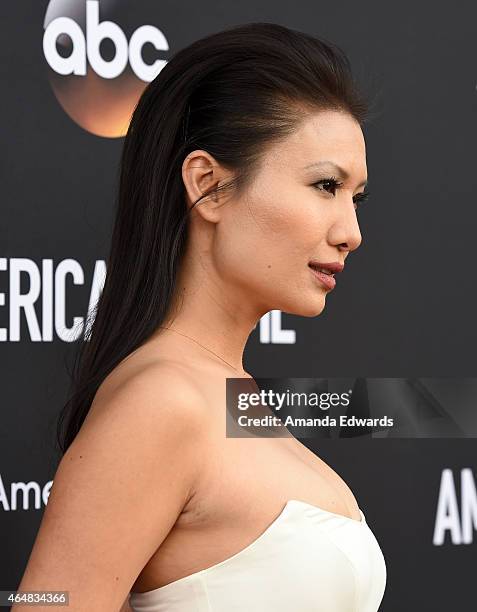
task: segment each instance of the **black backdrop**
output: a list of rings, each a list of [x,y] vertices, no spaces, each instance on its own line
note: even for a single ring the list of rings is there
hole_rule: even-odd
[[[333,377],[475,376],[474,349],[477,342],[475,273],[475,236],[477,225],[475,147],[477,60],[477,4],[470,2],[341,2],[203,1],[100,1],[100,19],[118,23],[127,39],[144,23],[157,27],[167,40],[169,51],[156,51],[150,43],[143,48],[145,61],[165,59],[194,40],[229,25],[254,21],[273,21],[337,42],[349,55],[357,78],[364,88],[378,93],[377,117],[366,129],[370,200],[359,214],[364,243],[350,259],[338,290],[328,296],[324,314],[313,319],[273,312],[272,333],[267,337],[268,316],[252,334],[246,349],[245,367],[256,376]],[[98,289],[108,248],[122,138],[100,135],[81,126],[64,107],[65,98],[75,105],[75,96],[100,105],[88,78],[58,76],[47,63],[42,45],[45,17],[70,16],[84,29],[85,1],[7,1],[1,3],[2,169],[0,243],[1,420],[0,425],[0,590],[17,589],[41,518],[57,463],[53,440],[55,418],[65,397],[67,378],[66,366],[75,346],[64,327],[71,327],[74,317],[85,317],[92,293]],[[345,440],[306,440],[307,444],[344,477],[353,490],[384,551],[389,577],[381,609],[386,612],[413,611],[475,610],[476,524],[470,542],[460,543],[447,536],[442,544],[432,543],[442,474],[450,469],[459,500],[461,473],[477,474],[476,443],[471,439],[353,439]],[[102,85],[119,96],[143,86],[127,66],[127,83],[112,79]],[[103,42],[101,52],[106,58],[112,47]]]

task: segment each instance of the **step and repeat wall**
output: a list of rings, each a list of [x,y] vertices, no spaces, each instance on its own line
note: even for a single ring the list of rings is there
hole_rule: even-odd
[[[365,129],[370,198],[359,214],[363,243],[347,262],[347,270],[319,318],[303,318],[272,310],[259,321],[246,346],[245,368],[256,377],[346,379],[371,406],[374,380],[396,380],[384,396],[413,424],[400,435],[326,435],[302,438],[305,444],[333,467],[351,487],[384,552],[389,576],[381,608],[384,612],[469,611],[476,609],[477,527],[477,445],[471,423],[477,396],[475,350],[477,345],[475,265],[476,230],[477,4],[469,3],[378,2],[232,1],[17,0],[1,3],[2,109],[0,261],[0,350],[1,354],[0,481],[0,591],[18,588],[47,500],[59,458],[55,443],[56,418],[66,398],[69,365],[81,340],[82,322],[102,291],[117,188],[119,158],[130,114],[142,91],[176,51],[203,36],[235,24],[257,21],[275,22],[333,41],[346,51],[360,86],[374,99],[374,118]],[[450,426],[429,427],[435,416]]]

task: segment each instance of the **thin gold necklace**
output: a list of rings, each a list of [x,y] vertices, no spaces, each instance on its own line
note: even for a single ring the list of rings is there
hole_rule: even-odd
[[[239,372],[240,371],[227,361],[210,349],[206,347],[196,340],[195,339],[180,332],[171,327],[157,326],[161,329],[167,329],[179,334],[193,341],[200,346],[209,352],[213,354],[228,365],[237,372]],[[247,373],[243,372],[241,373],[245,374]]]

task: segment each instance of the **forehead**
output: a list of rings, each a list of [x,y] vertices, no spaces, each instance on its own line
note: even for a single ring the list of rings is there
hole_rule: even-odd
[[[359,178],[366,176],[366,149],[364,137],[361,127],[355,119],[346,113],[335,111],[320,111],[306,117],[295,132],[279,145],[279,151],[275,151],[279,165],[300,169],[310,164],[324,160],[331,160]],[[314,171],[312,167],[308,172]]]

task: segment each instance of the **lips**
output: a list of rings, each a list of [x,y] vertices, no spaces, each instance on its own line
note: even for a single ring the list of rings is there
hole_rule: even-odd
[[[308,265],[312,271],[313,275],[324,285],[329,289],[333,289],[337,283],[334,278],[334,274],[342,271],[344,267],[344,264],[337,262],[328,262],[330,263],[319,262],[315,260],[311,260]]]
[[[314,269],[321,270],[325,273],[329,273],[332,274],[341,272],[344,268],[344,264],[337,262],[328,262],[330,263],[319,262],[316,260],[311,260],[308,265]]]

